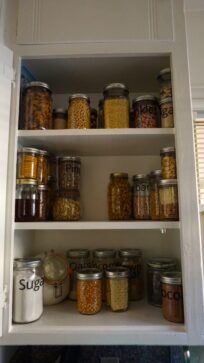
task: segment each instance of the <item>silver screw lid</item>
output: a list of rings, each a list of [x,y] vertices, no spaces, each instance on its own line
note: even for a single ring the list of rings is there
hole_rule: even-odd
[[[137,257],[142,256],[142,251],[139,249],[128,248],[126,249],[120,249],[119,252],[120,257]]]
[[[112,249],[97,249],[93,251],[94,258],[95,257],[99,257],[97,258],[104,257],[113,257],[113,259],[116,255],[116,250]]]
[[[170,97],[166,97],[168,98],[165,98],[161,100],[160,101],[159,103],[161,107],[162,104],[171,103],[172,103],[172,98]]]
[[[158,98],[152,95],[143,95],[138,97],[134,100],[133,99],[133,104],[140,101],[144,101],[146,100],[153,101],[157,102],[158,100],[156,99]]]
[[[177,284],[180,285],[182,284],[182,276],[180,271],[169,271],[171,272],[166,272],[162,274],[161,278],[161,282],[163,283],[177,285]]]
[[[34,258],[30,257],[32,258],[15,258],[14,261],[14,268],[34,268],[40,266],[42,264],[42,260],[38,258]]]
[[[69,99],[69,103],[70,102],[75,99],[83,99],[89,102],[90,104],[90,100],[89,96],[88,96],[85,94],[78,93],[70,95]]]
[[[90,253],[88,249],[71,249],[67,251],[67,257],[70,258],[79,258],[81,257],[88,258]]]
[[[176,152],[175,147],[171,146],[169,147],[165,147],[160,150],[160,156],[161,156],[167,153],[175,153]]]
[[[176,261],[173,259],[166,257],[157,257],[155,258],[151,258],[151,259],[147,261],[147,266],[153,268],[157,269],[161,269],[175,268],[176,266]]]
[[[31,81],[33,82],[29,82],[25,87],[25,89],[27,89],[31,87],[41,87],[45,88],[51,92],[51,90],[48,84],[43,82],[35,81]]]
[[[86,269],[81,269],[80,272],[77,272],[77,279],[82,280],[97,280],[102,278],[103,276],[103,272],[95,268],[84,268]]]
[[[122,278],[127,277],[129,276],[129,272],[128,268],[123,267],[119,266],[117,267],[113,267],[109,268],[105,271],[106,277],[111,278]]]
[[[177,179],[161,179],[160,181],[159,179],[158,185],[161,186],[166,186],[177,185]]]

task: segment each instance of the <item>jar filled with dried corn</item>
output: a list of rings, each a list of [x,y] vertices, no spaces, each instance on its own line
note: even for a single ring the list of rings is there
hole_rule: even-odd
[[[149,198],[150,206],[150,218],[153,220],[158,220],[160,219],[159,200],[159,189],[158,184],[161,179],[162,171],[160,170],[155,170],[151,172],[149,176],[150,184],[150,194]]]
[[[126,173],[113,173],[111,174],[110,175],[110,182],[108,188],[108,205],[109,219],[112,220],[127,220],[131,219],[132,213],[131,191],[131,187],[128,181],[128,174]]]
[[[103,92],[104,96],[104,128],[129,128],[129,92],[125,85],[121,83],[113,83],[106,86]]]
[[[67,128],[80,129],[89,129],[91,126],[91,115],[90,104],[90,100],[88,96],[84,94],[74,94],[69,97],[68,118],[67,124]]]
[[[107,305],[110,306],[111,310],[115,312],[126,311],[128,308],[128,280],[129,272],[127,268],[118,266],[120,267],[113,267],[106,270],[106,287],[107,301]]]
[[[134,217],[137,221],[137,219],[142,220],[146,220],[150,219],[150,215],[149,194],[149,179],[147,175],[143,174],[137,174],[133,176],[133,188],[134,192],[133,199],[133,207]]]
[[[175,148],[173,147],[166,147],[160,150],[161,161],[162,173],[162,178],[165,179],[176,179],[177,175],[176,168],[176,155]]]
[[[165,180],[160,180],[159,185],[159,192],[160,212],[160,219],[163,220],[178,220],[179,216],[178,211],[178,199],[177,184],[177,180],[175,179],[163,179]]]

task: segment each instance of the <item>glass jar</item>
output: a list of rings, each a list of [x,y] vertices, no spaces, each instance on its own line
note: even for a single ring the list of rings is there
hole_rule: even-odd
[[[48,180],[48,152],[44,150],[38,150],[37,170],[37,178],[38,184],[47,184]]]
[[[58,160],[58,185],[59,189],[68,190],[74,190],[79,192],[80,190],[80,175],[81,161],[79,157],[76,157],[66,156],[64,157],[59,157]]]
[[[58,187],[57,183],[58,175],[58,169],[57,167],[58,157],[51,155],[49,155],[48,164],[48,182],[51,182],[56,183],[56,187]]]
[[[80,219],[81,208],[80,207],[80,195],[78,191],[77,191],[71,190],[73,191],[60,191],[56,192],[56,193],[53,205],[53,220],[58,221],[76,221]]]
[[[23,147],[19,152],[18,150],[17,159],[17,178],[22,179],[37,179],[37,172],[38,154],[39,150],[34,148]]]
[[[39,319],[43,312],[43,275],[41,267],[41,260],[37,258],[16,258],[14,261],[13,289],[13,313],[12,317],[14,323],[28,323]]]
[[[177,180],[175,179],[166,179],[164,180],[160,180],[159,185],[159,192],[160,212],[160,220],[177,220],[179,219],[178,206],[178,197],[177,184]]]
[[[97,116],[98,114],[96,109],[95,108],[91,108],[91,129],[96,129],[97,127]]]
[[[158,184],[161,179],[162,171],[160,170],[155,170],[151,172],[149,176],[150,184],[150,196],[149,200],[150,204],[150,218],[153,220],[159,220],[160,218],[159,198],[159,188]]]
[[[90,253],[88,249],[71,249],[67,251],[67,256],[69,264],[70,276],[71,281],[69,282],[71,283],[70,290],[69,298],[72,300],[76,300],[77,298],[77,272],[78,272],[83,269],[90,268],[91,266],[90,257]]]
[[[160,116],[159,107],[158,103],[157,98],[151,95],[145,95],[143,96],[137,97],[133,102],[134,115],[135,125],[136,128],[155,128],[160,127]]]
[[[62,108],[57,108],[53,110],[53,128],[56,129],[66,129],[67,127],[67,110]]]
[[[160,101],[161,120],[161,124],[162,128],[173,128],[174,126],[173,108],[172,98],[170,97],[166,98],[165,98]]]
[[[67,128],[82,129],[89,129],[91,125],[90,122],[90,101],[89,97],[83,94],[74,94],[69,97],[68,117]]]
[[[24,129],[30,130],[32,129],[36,130],[37,129],[52,129],[52,100],[51,91],[49,87],[46,83],[40,82],[31,82],[25,87],[24,98]]]
[[[168,97],[172,97],[172,91],[171,76],[171,72],[170,68],[166,68],[162,70],[161,70],[157,78],[159,82],[160,86],[160,99],[162,100]]]
[[[101,310],[102,304],[102,279],[103,273],[97,269],[91,268],[86,268],[77,273],[77,303],[78,311],[82,314],[86,314],[90,315],[95,314]]]
[[[128,174],[126,173],[114,173],[110,174],[110,182],[108,188],[108,205],[109,219],[112,220],[127,220],[131,219],[132,213],[131,193],[131,189],[130,185],[128,181]]]
[[[29,222],[36,221],[38,216],[38,200],[37,185],[37,181],[30,179],[17,179],[16,182],[16,190],[15,211],[15,221],[18,222]]]
[[[161,277],[164,272],[173,271],[176,267],[176,263],[174,259],[164,257],[162,258],[156,258],[158,257],[150,259],[147,263],[147,292],[148,302],[153,305],[156,306],[161,307],[162,305],[162,301],[161,282]]]
[[[149,196],[149,180],[147,175],[143,174],[137,174],[133,176],[133,206],[134,218],[137,220],[146,220],[150,219],[150,215]]]
[[[37,216],[37,221],[47,221],[49,218],[49,210],[50,206],[49,199],[49,187],[46,185],[38,185],[38,197]]]
[[[182,280],[181,273],[176,271],[172,272],[169,272],[162,274],[162,279],[161,277],[162,285],[162,310],[164,318],[169,321],[176,323],[183,323],[184,321],[183,299],[182,286]]]
[[[105,87],[103,94],[104,94],[104,128],[129,128],[129,92],[125,85],[121,83],[112,83]]]
[[[123,249],[119,250],[120,265],[129,269],[129,300],[135,301],[140,300],[144,297],[144,281],[143,270],[142,251],[138,249],[134,249],[128,248],[130,249]]]
[[[106,287],[107,301],[107,305],[110,306],[111,310],[114,312],[119,312],[126,311],[128,308],[128,278],[129,272],[127,268],[118,266],[120,267],[113,267],[106,270]]]
[[[103,113],[104,100],[102,99],[100,99],[98,105],[98,113],[97,128],[104,128],[104,111]]]
[[[162,171],[162,179],[176,179],[177,175],[176,170],[176,155],[175,148],[173,147],[166,147],[160,150],[161,161]]]

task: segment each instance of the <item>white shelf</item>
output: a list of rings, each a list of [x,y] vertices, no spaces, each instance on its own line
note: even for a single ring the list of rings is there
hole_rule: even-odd
[[[67,153],[81,155],[159,155],[160,150],[162,147],[174,145],[174,129],[170,129],[155,128],[153,129],[99,129],[79,130],[75,129],[53,130],[18,130],[18,142],[23,146],[30,146],[48,150],[53,153]]]

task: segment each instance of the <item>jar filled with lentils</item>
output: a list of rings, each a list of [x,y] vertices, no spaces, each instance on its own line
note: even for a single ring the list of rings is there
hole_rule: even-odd
[[[49,193],[49,189],[48,185],[38,185],[38,198],[37,217],[37,221],[45,221],[49,219],[50,208]]]
[[[163,220],[177,220],[179,219],[178,206],[178,199],[177,180],[175,179],[164,179],[159,181],[159,192],[160,212],[160,219]]]
[[[129,92],[125,85],[121,83],[111,83],[105,87],[103,94],[104,94],[104,128],[129,128]]]
[[[151,95],[146,95],[138,97],[133,101],[134,116],[135,126],[137,128],[155,128],[160,127],[160,115],[158,102],[157,98]]]
[[[107,300],[107,304],[111,309],[114,312],[122,312],[127,310],[128,308],[128,278],[129,272],[127,268],[118,266],[120,267],[113,267],[106,270],[106,288]]]
[[[160,150],[161,161],[162,171],[162,179],[176,179],[177,175],[176,166],[176,152],[174,147],[166,147]]]
[[[157,78],[160,85],[160,99],[162,100],[168,97],[172,97],[172,91],[171,76],[171,72],[170,68],[166,68],[162,70],[161,70]]]
[[[54,201],[53,206],[52,214],[53,220],[58,221],[77,221],[80,219],[81,213],[80,200],[80,196],[79,192],[73,190],[71,191],[62,191],[62,190],[56,192]]]
[[[38,184],[47,184],[48,182],[48,162],[49,155],[47,151],[43,150],[38,150],[38,154],[37,169],[37,178]]]
[[[142,251],[138,249],[134,249],[128,248],[130,249],[122,249],[119,251],[120,265],[129,269],[129,299],[133,301],[141,300],[144,296],[144,281],[143,270]]]
[[[90,100],[88,96],[84,94],[74,94],[69,97],[68,117],[67,128],[80,129],[89,129],[91,125],[90,110]]]
[[[17,159],[17,178],[22,179],[32,179],[37,180],[37,174],[38,156],[39,150],[34,148],[24,147],[19,151],[18,150]]]
[[[50,87],[46,83],[40,82],[31,82],[26,85],[24,92],[23,103],[23,109],[24,129],[31,130],[31,129],[35,130],[40,129],[52,129],[52,97]]]
[[[150,219],[150,215],[149,194],[149,179],[147,175],[143,174],[137,174],[133,176],[133,206],[134,218],[137,220],[146,220]]]
[[[16,188],[15,209],[15,221],[18,222],[29,222],[36,221],[38,216],[38,198],[37,185],[37,181],[32,179],[17,179],[16,182]]]
[[[53,128],[56,129],[66,129],[67,127],[67,110],[62,108],[57,108],[53,110]]]
[[[160,170],[155,170],[151,172],[149,176],[150,184],[150,218],[153,220],[159,220],[160,218],[159,198],[159,188],[158,184],[161,179],[162,173],[162,171]]]
[[[79,157],[67,156],[63,156],[65,157],[59,157],[58,160],[58,185],[59,189],[66,190],[74,190],[79,192],[80,190],[80,177],[81,161]]]
[[[91,268],[86,268],[88,269],[83,269],[79,272],[77,272],[77,303],[78,311],[82,314],[86,314],[90,315],[98,313],[101,309],[102,305],[102,279],[103,273],[97,269]]]
[[[173,128],[174,126],[173,108],[172,98],[170,97],[166,98],[165,98],[160,101],[161,120],[161,124],[162,128]]]
[[[127,220],[131,219],[132,214],[131,187],[128,180],[128,174],[126,173],[114,173],[110,174],[110,180],[108,188],[108,207],[109,219],[112,220]]]

